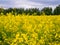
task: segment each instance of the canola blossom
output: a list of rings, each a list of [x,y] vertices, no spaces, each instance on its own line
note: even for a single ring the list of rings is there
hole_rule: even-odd
[[[60,16],[23,16],[17,15],[15,16],[11,14],[9,14],[6,16],[2,15],[4,16],[0,16],[0,45],[60,45]]]

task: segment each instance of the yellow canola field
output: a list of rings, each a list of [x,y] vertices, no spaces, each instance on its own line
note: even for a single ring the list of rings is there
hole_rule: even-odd
[[[18,15],[16,16],[9,14],[6,16],[2,15],[4,16],[0,16],[0,45],[60,45],[60,16],[20,16]]]

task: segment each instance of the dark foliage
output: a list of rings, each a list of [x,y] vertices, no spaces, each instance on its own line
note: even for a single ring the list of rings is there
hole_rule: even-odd
[[[27,15],[29,14],[30,15],[34,14],[39,15],[43,15],[41,14],[45,13],[45,15],[60,15],[60,5],[58,6],[54,9],[54,10],[53,12],[51,7],[45,7],[41,10],[38,8],[31,8],[27,9],[21,8],[7,8],[9,9],[0,8],[0,14],[2,14],[2,12],[5,16],[7,13],[12,13],[14,15],[23,14],[23,13]]]

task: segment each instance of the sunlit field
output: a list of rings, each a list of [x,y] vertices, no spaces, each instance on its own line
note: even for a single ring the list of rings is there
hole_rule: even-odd
[[[60,16],[45,16],[47,15],[39,16],[30,16],[26,15],[28,16],[23,15],[23,16],[18,15],[14,16],[15,15],[8,14],[7,16],[5,15],[0,16],[0,45],[60,45]]]

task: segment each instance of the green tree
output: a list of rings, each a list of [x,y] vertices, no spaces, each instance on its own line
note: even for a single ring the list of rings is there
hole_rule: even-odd
[[[52,8],[48,7],[46,7],[42,9],[41,12],[42,13],[43,12],[47,15],[52,15]]]
[[[58,6],[54,9],[54,15],[60,15],[60,5]]]

